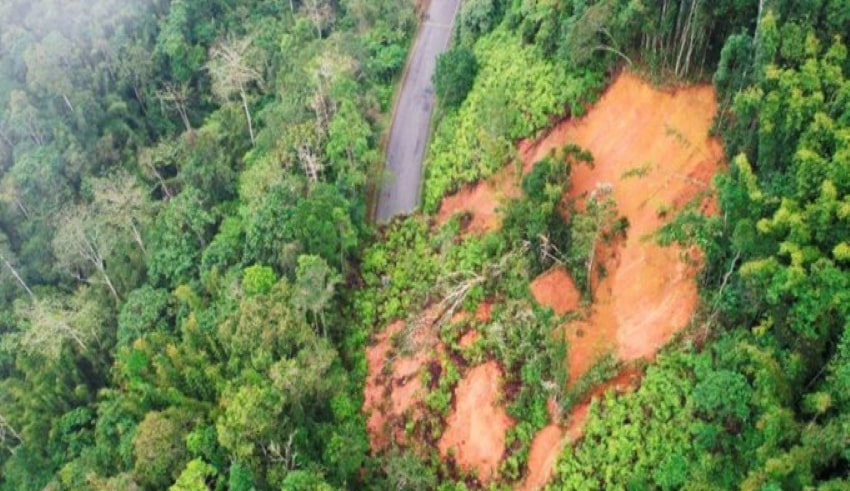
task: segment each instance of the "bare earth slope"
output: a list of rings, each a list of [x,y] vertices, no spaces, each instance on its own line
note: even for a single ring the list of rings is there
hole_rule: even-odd
[[[526,171],[552,149],[572,142],[591,152],[596,160],[593,168],[581,166],[572,171],[570,197],[581,201],[602,182],[612,185],[619,214],[628,218],[630,226],[625,241],[609,246],[600,245],[597,250],[607,274],[593,283],[593,305],[585,319],[567,325],[569,381],[572,385],[605,354],[612,353],[620,360],[652,359],[659,349],[688,324],[697,304],[696,265],[700,262],[694,251],[657,245],[651,236],[685,204],[710,191],[710,181],[722,164],[723,154],[719,142],[709,137],[709,131],[716,108],[714,92],[710,86],[689,87],[667,92],[657,90],[633,75],[627,73],[620,76],[584,119],[561,124],[540,141],[526,148],[522,155]],[[523,490],[539,489],[547,481],[560,446],[552,445],[553,437],[550,430],[540,445],[551,450],[537,454],[529,461],[529,477]],[[574,428],[581,415],[573,414],[570,428]],[[576,437],[567,430],[564,439],[568,442]],[[705,198],[703,208],[710,208],[710,198]],[[575,413],[586,412],[586,406],[580,406]],[[570,291],[566,284],[558,289]]]
[[[513,424],[500,403],[500,392],[501,370],[495,362],[491,361],[471,369],[458,385],[455,392],[456,398],[455,408],[447,421],[447,427],[439,443],[440,454],[443,459],[452,454],[460,468],[466,471],[477,471],[479,482],[486,483],[497,475],[498,469],[505,447],[506,432]]]
[[[633,74],[621,74],[585,118],[563,122],[537,142],[523,142],[519,149],[526,173],[551,150],[572,142],[591,152],[596,160],[593,168],[582,166],[573,169],[569,197],[582,203],[599,184],[610,184],[619,214],[626,217],[630,224],[626,238],[611,244],[596,244],[599,261],[606,274],[592,279],[592,304],[582,310],[573,281],[565,271],[553,268],[532,283],[535,299],[559,312],[583,311],[582,318],[567,324],[569,385],[573,384],[607,353],[625,362],[651,358],[689,323],[697,304],[696,274],[701,260],[695,251],[657,245],[652,236],[687,203],[697,199],[706,212],[712,208],[709,182],[723,164],[722,146],[708,134],[716,108],[714,92],[710,85],[663,91],[652,87]],[[498,228],[500,199],[518,195],[517,180],[510,175],[514,168],[511,164],[491,180],[474,185],[445,200],[438,216],[442,222],[458,211],[471,214],[467,233],[483,233]],[[581,436],[588,407],[587,400],[562,421],[552,421],[532,443],[527,476],[520,489],[539,490],[548,480],[562,447]],[[491,441],[492,454],[482,453],[483,447],[470,445],[470,436],[459,431],[456,444],[440,446],[455,448],[455,460],[465,468],[475,468],[482,481],[492,478],[504,451],[498,436]],[[455,408],[448,421],[450,427],[471,429],[490,420],[502,428],[511,424],[495,409],[481,421],[482,410],[500,399],[494,393],[491,400],[469,403],[460,388],[472,383],[472,376],[457,387]],[[639,373],[627,372],[592,391],[594,397],[607,389],[628,390],[639,382]],[[493,391],[498,391],[498,367],[493,366],[487,378],[480,366],[474,375]]]
[[[527,169],[551,150],[573,142],[594,154],[595,167],[579,166],[572,171],[570,196],[581,201],[601,183],[611,184],[619,214],[629,219],[627,239],[613,248],[603,247],[606,276],[594,286],[594,304],[583,336],[572,328],[571,359],[580,357],[579,351],[596,344],[595,333],[607,334],[606,344],[624,361],[651,357],[678,331],[685,327],[694,311],[697,293],[694,266],[684,259],[688,252],[676,247],[661,247],[650,237],[685,204],[710,190],[710,183],[724,157],[719,142],[708,136],[716,106],[713,89],[709,86],[688,87],[669,92],[655,89],[635,76],[625,72],[621,75],[585,118],[560,125],[522,156]],[[571,381],[580,376],[586,366],[570,371]]]

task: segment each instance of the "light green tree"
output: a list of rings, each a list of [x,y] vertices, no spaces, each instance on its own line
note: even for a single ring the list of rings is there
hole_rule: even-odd
[[[292,298],[293,306],[300,312],[310,312],[315,322],[322,328],[322,332],[326,334],[326,324],[324,314],[334,296],[336,287],[343,281],[340,275],[328,265],[326,261],[320,257],[313,255],[301,255],[298,259],[298,263]]]
[[[200,459],[192,459],[186,466],[173,485],[169,487],[169,491],[210,491],[208,483],[211,478],[217,474],[215,468]]]

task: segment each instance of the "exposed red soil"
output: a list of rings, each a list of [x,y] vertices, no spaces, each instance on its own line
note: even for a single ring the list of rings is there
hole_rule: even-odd
[[[505,447],[506,432],[514,423],[507,415],[500,401],[501,370],[495,361],[491,361],[472,368],[460,382],[455,390],[455,408],[447,420],[447,426],[439,442],[440,455],[445,459],[452,455],[455,461],[462,470],[476,472],[479,480],[483,483],[489,482],[497,476],[498,469]]]
[[[477,308],[473,317],[475,321],[482,324],[490,321],[492,314],[492,303],[488,302],[481,302]],[[480,338],[480,333],[475,330],[470,330],[462,335],[458,342],[460,348],[467,349],[474,345]],[[470,315],[468,312],[461,312],[454,315],[452,319],[452,323],[458,323],[463,322],[469,319]]]
[[[570,198],[584,201],[600,183],[609,183],[620,214],[629,220],[628,234],[622,244],[601,253],[606,274],[595,286],[593,308],[586,322],[568,328],[570,351],[570,380],[574,381],[607,351],[614,351],[622,361],[650,358],[680,330],[686,326],[695,309],[697,298],[694,262],[682,260],[687,251],[679,247],[660,247],[650,237],[685,204],[709,190],[710,180],[721,164],[723,156],[720,143],[708,136],[716,106],[713,89],[709,86],[684,88],[671,92],[658,91],[634,75],[623,73],[584,119],[562,123],[540,141],[524,150],[523,161],[528,169],[551,150],[574,142],[594,154],[594,167],[578,166],[572,171]]]
[[[701,261],[695,250],[657,246],[651,236],[690,200],[710,194],[710,181],[722,164],[721,144],[707,136],[716,107],[713,89],[709,85],[666,91],[657,90],[630,73],[623,73],[584,118],[561,123],[538,142],[522,142],[519,147],[524,173],[552,150],[573,142],[593,154],[596,165],[574,167],[568,197],[582,206],[600,184],[609,185],[619,213],[630,222],[626,237],[609,244],[599,243],[596,248],[596,263],[591,280],[592,304],[581,319],[565,326],[568,343],[569,386],[573,384],[606,354],[613,354],[621,361],[652,359],[658,350],[688,324],[697,304],[696,272]],[[438,447],[444,459],[451,448],[461,469],[476,470],[482,481],[494,479],[504,448],[504,433],[513,423],[498,404],[500,370],[493,361],[470,370],[455,391],[455,407]],[[515,167],[511,164],[490,179],[444,199],[437,218],[441,224],[457,212],[469,215],[464,232],[480,234],[500,227],[498,208],[504,199],[519,196]],[[543,430],[532,443],[527,478],[521,489],[539,489],[548,480],[563,445],[581,437],[590,404],[589,400],[575,407],[563,426],[555,422]],[[579,301],[559,292],[569,290],[569,275],[552,271],[540,276],[531,287],[537,301],[561,314],[578,308]],[[594,390],[589,399],[612,387],[621,391],[636,384],[632,373],[625,382],[619,378]],[[710,196],[701,202],[703,213],[714,213],[715,205]]]
[[[565,326],[569,347],[569,385],[573,384],[606,354],[613,353],[622,361],[649,359],[680,330],[687,326],[697,304],[696,265],[700,262],[695,250],[658,246],[650,236],[686,204],[709,190],[710,181],[722,163],[723,154],[719,143],[708,135],[716,107],[713,89],[709,85],[663,92],[653,88],[635,76],[622,74],[585,118],[560,124],[541,141],[520,148],[526,171],[553,149],[573,142],[593,153],[595,167],[579,166],[573,169],[569,198],[584,202],[599,184],[610,184],[619,214],[629,220],[628,236],[618,243],[598,246],[596,253],[606,275],[594,274],[592,280],[593,304],[586,319]],[[548,478],[561,447],[552,444],[551,429],[540,444],[539,460],[529,462],[529,484],[535,486],[544,481],[540,468]],[[580,437],[589,405],[585,403],[575,408],[565,431],[567,440]],[[712,213],[714,205],[710,197],[701,203],[702,212]]]
[[[398,443],[404,443],[403,424],[396,424],[406,416],[414,421],[422,417],[421,411],[417,411],[417,406],[422,400],[424,393],[421,378],[421,373],[432,359],[435,349],[438,353],[442,348],[432,330],[425,328],[418,329],[408,337],[407,350],[411,352],[391,357],[393,337],[404,335],[405,322],[397,321],[388,326],[383,332],[376,336],[375,341],[366,353],[368,372],[365,388],[363,410],[368,416],[367,426],[372,450],[376,452],[386,448],[393,439]]]
[[[475,321],[481,323],[488,323],[491,317],[493,304],[490,302],[481,302],[478,306],[473,316],[472,316]],[[460,324],[469,320],[470,316],[469,312],[463,311],[459,311],[453,315],[450,321],[451,324]]]
[[[507,200],[520,197],[521,193],[517,181],[517,173],[513,166],[508,165],[490,179],[465,188],[453,195],[444,198],[437,215],[437,221],[440,225],[446,222],[457,213],[469,214],[469,221],[465,227],[464,232],[479,235],[491,231],[499,229],[501,225],[501,216],[498,212],[500,205]]]
[[[528,471],[525,480],[519,490],[524,491],[529,491],[542,489],[550,479],[557,459],[567,441],[564,437],[565,432],[558,424],[550,424],[537,433],[530,448],[528,460]]]
[[[558,315],[562,315],[568,312],[573,312],[578,311],[580,304],[581,296],[573,280],[564,267],[557,266],[552,268],[535,279],[530,285],[530,289],[535,299],[540,305],[551,308]]]
[[[391,343],[391,338],[403,329],[405,323],[398,321],[389,325],[383,332],[376,336],[374,344],[366,350],[366,356],[368,372],[364,392],[364,411],[368,416],[367,427],[370,438],[370,445],[373,450],[384,448],[389,442],[389,437],[386,433],[387,422],[389,415],[384,403],[386,394],[383,371],[388,356],[392,348]]]
[[[458,344],[462,349],[466,349],[474,345],[474,344],[480,337],[479,333],[473,330],[466,333],[461,337]]]
[[[492,310],[493,304],[489,302],[481,302],[475,312],[475,321],[482,323],[486,323],[490,321],[492,314]]]

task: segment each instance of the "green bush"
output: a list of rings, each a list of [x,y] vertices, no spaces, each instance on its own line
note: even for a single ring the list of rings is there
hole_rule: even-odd
[[[276,282],[277,278],[272,268],[260,265],[254,265],[245,269],[242,281],[242,287],[245,294],[250,295],[265,294],[269,293]]]
[[[456,47],[439,56],[437,60],[433,82],[436,96],[444,107],[452,109],[459,107],[466,97],[473,85],[478,69],[478,64],[474,54],[470,49],[463,47]]]
[[[580,114],[588,102],[602,84],[602,74],[587,72],[566,73],[562,66],[550,61],[534,45],[524,45],[519,36],[501,27],[479,40],[474,47],[474,54],[480,65],[474,85],[457,111],[447,114],[436,128],[430,146],[425,171],[426,177],[423,209],[428,212],[435,211],[444,195],[457,189],[462,185],[488,177],[511,159],[515,142],[522,138],[530,137],[550,124],[554,118],[565,113]]]

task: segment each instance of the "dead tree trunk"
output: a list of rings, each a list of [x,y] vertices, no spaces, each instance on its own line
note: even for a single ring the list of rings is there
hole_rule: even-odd
[[[318,182],[320,171],[321,173],[321,163],[318,156],[317,156],[308,142],[303,142],[298,149],[298,156],[307,176],[311,183],[315,183]]]
[[[0,254],[0,259],[16,280],[20,285],[27,293],[31,298],[35,298],[35,295],[10,262],[1,252]]]
[[[239,90],[240,96],[242,103],[243,108],[246,116],[248,126],[250,139],[252,146],[255,146],[255,137],[253,128],[252,119],[248,105],[247,97],[246,92],[243,85],[240,83]]]
[[[0,414],[0,444],[6,443],[11,437],[19,443],[23,443],[23,440],[19,433],[15,430],[2,414]],[[14,455],[14,449],[10,447],[9,451]]]

